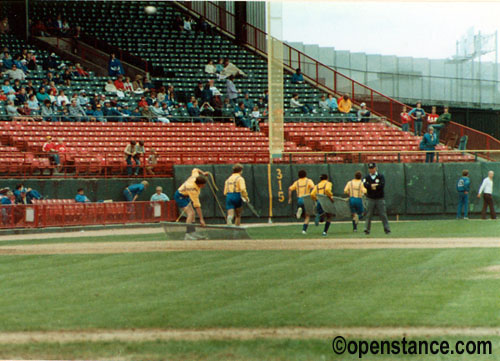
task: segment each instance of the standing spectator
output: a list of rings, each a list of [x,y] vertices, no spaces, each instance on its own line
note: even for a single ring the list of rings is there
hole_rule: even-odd
[[[328,97],[327,102],[331,112],[336,112],[338,109],[337,99],[331,94],[328,94]]]
[[[157,154],[155,149],[151,149],[147,164],[146,169],[147,174],[152,175],[154,175],[154,168],[157,164],[158,163]]]
[[[240,92],[236,87],[233,81],[234,80],[234,76],[230,75],[226,80],[226,91],[227,97],[233,106],[237,104],[237,99]]]
[[[77,191],[77,195],[75,197],[75,201],[78,203],[91,203],[91,200],[84,194],[84,190],[83,188],[79,188]]]
[[[451,114],[447,111],[449,111],[449,109],[446,105],[444,108],[444,113],[439,116],[437,120],[437,124],[433,125],[434,128],[436,132],[436,136],[439,141],[440,131],[447,126],[451,120]]]
[[[132,159],[134,159],[135,165],[137,167],[138,165],[135,157],[136,153],[136,142],[134,141],[130,141],[130,142],[126,147],[124,151],[126,161],[127,165],[127,175],[131,175],[136,172],[136,168],[132,168]]]
[[[362,198],[367,192],[362,180],[362,173],[359,171],[357,171],[354,178],[345,185],[344,192],[345,194],[349,195],[349,204],[352,216],[353,232],[357,232],[357,225],[359,221],[362,217],[364,212]]]
[[[189,17],[184,19],[183,26],[184,30],[189,32],[192,31],[192,26],[194,22],[190,16]]]
[[[220,79],[225,79],[231,76],[235,78],[246,78],[247,74],[245,73],[237,67],[232,63],[230,62],[228,58],[224,58],[224,68],[221,72],[220,75]]]
[[[357,118],[358,122],[369,122],[371,116],[371,112],[367,109],[366,110],[366,105],[364,102],[360,104],[360,108],[357,113]]]
[[[204,69],[205,73],[212,75],[216,73],[216,68],[213,63],[213,60],[211,59],[209,59]]]
[[[224,62],[223,58],[219,58],[215,67],[216,67],[216,73],[220,74],[224,69],[224,65],[223,62]]]
[[[400,115],[401,117],[402,131],[407,132],[409,131],[409,123],[411,118],[409,114],[407,112],[407,107],[403,105],[403,109],[401,114]]]
[[[493,180],[494,174],[493,170],[488,172],[488,177],[484,178],[478,193],[477,197],[481,199],[481,193],[483,193],[482,219],[486,219],[486,211],[489,206],[491,219],[496,219],[496,214],[494,206],[492,194],[493,190]]]
[[[135,175],[138,175],[140,170],[141,162],[141,160],[145,160],[143,158],[145,154],[145,149],[144,144],[146,143],[142,140],[140,140],[136,146],[135,151],[134,160],[137,166],[136,169]]]
[[[295,73],[292,76],[291,82],[294,84],[300,84],[304,83],[304,78],[300,68],[297,68]]]
[[[338,103],[338,108],[339,112],[346,114],[350,113],[350,112],[352,108],[352,103],[350,99],[348,94],[344,94],[343,96]]]
[[[201,99],[202,93],[202,92],[204,89],[203,83],[200,81],[199,81],[193,91],[195,98],[200,99]]]
[[[294,93],[293,92],[292,97],[290,100],[290,106],[292,109],[296,108],[300,108],[304,114],[310,113],[311,112],[316,113],[317,111],[313,109],[313,108],[306,104],[303,104],[299,102],[299,97],[298,93]]]
[[[425,112],[421,107],[421,102],[417,102],[417,103],[416,107],[411,110],[408,114],[410,115],[414,122],[414,135],[417,136],[421,136],[422,131],[423,119],[425,116]]]
[[[365,223],[365,227],[364,234],[370,234],[371,222],[375,208],[376,208],[382,221],[384,230],[386,234],[391,233],[387,215],[384,195],[385,179],[383,175],[377,172],[377,167],[375,163],[371,163],[368,165],[369,173],[363,180],[363,184],[367,191],[367,217]]]
[[[150,184],[146,181],[142,181],[141,183],[135,184],[129,186],[124,189],[123,194],[125,198],[126,201],[132,202],[136,201],[139,196],[149,185]]]
[[[0,34],[6,34],[10,32],[10,28],[8,19],[9,18],[5,17],[1,20],[0,25]]]
[[[155,202],[164,201],[162,202],[168,201],[170,200],[168,196],[162,192],[163,190],[161,186],[157,186],[156,189],[156,193],[151,196],[150,201]]]
[[[437,139],[434,133],[434,128],[431,126],[429,126],[428,131],[423,137],[420,147],[422,151],[423,150],[432,151],[426,153],[426,158],[425,162],[428,163],[432,163],[434,159],[434,154],[435,146],[437,143]]]
[[[207,82],[204,87],[201,93],[201,103],[203,104],[207,102],[207,103],[211,104],[213,101],[213,94],[211,90],[210,89],[210,84]]]
[[[460,219],[462,214],[462,207],[464,214],[464,219],[468,219],[468,203],[469,201],[468,196],[470,189],[470,180],[468,176],[469,174],[468,170],[462,170],[462,177],[458,180],[456,188],[459,196],[458,200],[457,219]]]
[[[108,65],[108,75],[111,77],[116,77],[116,76],[125,74],[124,71],[123,66],[120,60],[116,58],[116,54],[112,53],[111,54]]]
[[[428,124],[424,125],[424,130],[425,128],[426,130],[429,126],[434,126],[436,123],[439,116],[436,113],[436,106],[432,106],[431,110],[431,114],[428,114],[427,117],[427,123]],[[428,127],[426,128],[425,127],[425,126]]]

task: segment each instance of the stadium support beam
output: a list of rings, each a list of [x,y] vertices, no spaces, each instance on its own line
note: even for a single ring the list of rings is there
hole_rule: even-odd
[[[268,101],[269,111],[269,148],[271,163],[273,157],[280,157],[284,149],[284,128],[283,119],[284,113],[283,98],[283,45],[282,41],[283,37],[282,18],[282,1],[267,1],[267,20],[268,36],[267,40],[268,56],[268,85],[269,97]]]

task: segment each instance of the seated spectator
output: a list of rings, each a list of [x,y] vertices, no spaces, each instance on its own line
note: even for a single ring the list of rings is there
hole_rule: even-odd
[[[206,64],[204,69],[205,73],[212,75],[216,73],[216,68],[213,63],[213,60],[209,59],[207,64]]]
[[[366,104],[361,102],[360,107],[362,107],[358,110],[357,114],[357,118],[358,122],[369,122],[371,116],[371,112],[367,109],[366,108]]]
[[[451,120],[451,114],[449,113],[449,109],[447,105],[446,107],[445,105],[443,114],[440,115],[437,120],[437,124],[433,125],[433,127],[435,131],[437,141],[439,144],[440,131],[448,125]]]
[[[66,68],[64,72],[61,77],[65,86],[71,86],[71,83],[73,76],[70,70],[71,69]]]
[[[260,131],[258,123],[255,119],[249,116],[249,112],[246,110],[243,102],[239,102],[238,107],[236,107],[234,112],[235,124],[236,126],[245,127],[246,127],[254,131]]]
[[[40,87],[37,94],[36,93],[36,97],[39,103],[43,103],[46,101],[44,100],[49,100],[50,103],[50,97],[46,92],[46,91],[45,87]]]
[[[168,116],[168,108],[166,113],[164,107],[160,107],[160,102],[158,101],[156,101],[153,106],[153,107],[150,108],[152,112],[155,116],[157,120],[163,123],[170,123],[170,121],[167,116]]]
[[[134,90],[133,83],[132,85],[130,77],[126,77],[125,80],[124,84],[124,88],[125,92],[133,92]]]
[[[245,73],[233,64],[230,62],[228,58],[224,58],[224,68],[221,72],[220,75],[220,79],[224,79],[229,78],[231,75],[235,78],[247,78],[247,74]]]
[[[45,37],[49,36],[49,34],[46,25],[40,20],[38,20],[32,28],[32,35],[37,36]]]
[[[231,104],[228,98],[225,98],[223,102],[222,115],[225,119],[222,121],[230,121],[233,116],[235,107],[231,105]]]
[[[204,87],[201,93],[201,102],[202,104],[206,102],[210,104],[212,103],[213,99],[213,94],[211,90],[210,89],[210,84],[207,82]]]
[[[8,51],[3,53],[2,64],[3,68],[8,70],[11,69],[14,64],[12,57],[11,57],[9,52]]]
[[[17,93],[16,96],[16,100],[14,101],[16,106],[20,106],[27,102],[28,99],[25,88],[21,88]]]
[[[141,114],[144,120],[145,119],[147,121],[154,122],[156,121],[156,117],[152,110],[150,109],[149,105],[145,104],[147,105],[139,109],[141,109]]]
[[[410,116],[407,111],[407,107],[403,105],[403,109],[401,114],[400,115],[401,117],[402,131],[409,132],[409,125],[411,117]]]
[[[124,91],[125,89],[123,81],[123,76],[121,75],[120,74],[114,82],[114,84],[117,90]]]
[[[71,121],[76,121],[78,122],[83,121],[87,121],[86,114],[86,113],[82,107],[78,104],[77,99],[76,101],[75,99],[71,101],[71,104],[69,108],[69,113]]]
[[[22,106],[18,108],[18,113],[23,116],[25,116],[25,118],[24,119],[28,121],[38,120],[42,120],[41,118],[37,117],[33,117],[33,115],[34,115],[29,107],[27,102],[25,102],[25,103],[21,105]]]
[[[17,79],[21,81],[24,81],[26,77],[25,73],[20,69],[19,70],[15,64],[13,64],[11,69],[8,70],[4,73],[12,80],[13,80]]]
[[[224,60],[223,58],[219,58],[215,67],[216,69],[216,73],[219,74],[224,70]]]
[[[84,70],[82,66],[78,63],[75,64],[75,69],[79,76],[84,77],[88,77],[89,75],[89,73]]]
[[[200,113],[200,109],[198,105],[198,100],[196,99],[194,99],[191,107],[188,107],[188,114],[192,117],[199,117],[201,112]],[[199,118],[195,119],[192,121],[201,122],[201,119]]]
[[[154,104],[156,101],[157,103],[157,98],[155,90],[154,92],[153,90],[150,94],[150,95],[146,100],[149,106],[155,105]]]
[[[142,108],[149,105],[149,103],[147,101],[145,96],[142,96],[140,99],[139,103],[138,101],[138,107],[141,108]]]
[[[24,189],[23,189],[18,192],[19,194],[20,195],[16,196],[15,192],[13,193],[15,197],[15,204],[23,204],[27,205],[28,204],[32,204],[32,202],[30,202],[27,196],[26,190]]]
[[[308,105],[307,104],[303,104],[299,102],[299,95],[298,93],[294,93],[293,92],[292,97],[290,100],[290,107],[293,109],[300,108],[304,114],[310,113],[311,112],[316,113],[316,110],[315,110]]]
[[[224,106],[221,95],[218,91],[214,96],[213,106],[214,110],[214,116],[219,117],[223,116],[222,115],[222,110]]]
[[[60,165],[60,158],[55,144],[51,136],[47,136],[46,138],[46,142],[43,144],[42,148],[42,152],[47,153],[53,164],[55,164],[58,168]]]
[[[91,203],[91,200],[84,194],[84,190],[83,188],[79,188],[77,191],[77,195],[75,197],[75,201],[78,203]]]
[[[58,66],[58,62],[55,53],[51,53],[49,57],[46,58],[43,62],[42,66],[43,70],[50,71],[52,71],[57,70]]]
[[[85,90],[83,88],[81,91],[80,89],[79,95],[77,99],[78,104],[83,107],[85,107],[90,101],[87,95]]]
[[[153,171],[158,162],[156,151],[155,149],[151,149],[147,164],[146,169],[147,174],[152,175],[156,174]]]
[[[243,100],[242,100],[244,104],[246,109],[250,111],[251,110],[253,109],[254,105],[254,104],[253,100],[249,98],[249,93],[245,93],[244,98]]]
[[[37,65],[35,57],[34,58],[33,54],[31,49],[28,53],[26,61],[27,61],[27,65],[26,65],[28,70],[33,71],[37,69]]]
[[[200,108],[200,113],[203,117],[204,116],[210,117],[214,115],[215,110],[211,105],[209,102],[204,102]]]
[[[157,94],[157,101],[158,101],[163,104],[164,103],[167,96],[166,89],[163,85],[159,90]]]
[[[116,94],[119,98],[123,98],[125,95],[122,91],[117,89],[115,85],[111,79],[109,79],[106,84],[104,90],[109,93]]]
[[[1,20],[0,25],[0,34],[6,34],[10,32],[10,28],[8,19],[9,18],[5,17]]]
[[[169,85],[167,89],[167,101],[166,101],[169,107],[169,109],[172,109],[174,107],[179,107],[176,97],[174,87],[175,86]]]
[[[7,103],[6,110],[7,114],[10,118],[12,120],[20,120],[18,116],[19,116],[19,114],[17,108],[12,100],[9,100]]]
[[[94,115],[94,110],[92,108],[92,104],[88,103],[85,109],[85,113],[90,122],[95,122],[97,120]]]
[[[163,190],[161,186],[157,186],[156,189],[156,193],[151,196],[150,201],[155,202],[164,201],[162,202],[168,201],[170,200],[168,196],[162,192]]]
[[[241,91],[238,90],[235,85],[233,81],[234,80],[234,76],[230,75],[226,80],[226,91],[227,97],[232,105],[238,104],[237,103],[237,99]]]
[[[132,84],[134,93],[137,94],[142,94],[147,91],[144,87],[144,85],[142,79],[143,79],[142,75],[138,74],[137,74],[133,83]]]
[[[337,99],[331,94],[328,94],[328,97],[327,102],[330,108],[331,112],[336,112],[338,109]]]
[[[35,95],[33,94],[31,94],[28,99],[27,103],[30,110],[32,114],[36,114],[34,115],[40,114],[40,108],[39,103]]]
[[[294,84],[300,84],[304,83],[304,78],[300,68],[297,68],[295,73],[292,76],[292,80],[290,81]]]
[[[265,102],[263,97],[260,97],[256,105],[257,105],[260,110],[263,109],[267,108],[267,104]]]
[[[254,106],[252,112],[250,113],[250,117],[252,118],[254,122],[258,124],[261,120],[262,116],[260,112],[258,105]]]
[[[323,111],[329,111],[331,110],[328,102],[326,99],[325,95],[322,95],[319,102],[318,103],[319,109]]]
[[[144,79],[144,87],[147,92],[155,90],[155,87],[150,78],[147,74],[146,77]]]
[[[125,75],[124,71],[123,66],[120,60],[116,58],[116,54],[112,53],[111,54],[108,65],[108,75],[111,77],[116,77],[119,75]]]
[[[11,92],[15,92],[15,91],[11,85],[10,86],[10,81],[7,79],[5,79],[2,86],[2,89],[6,95],[10,93]]]
[[[67,20],[63,20],[62,26],[61,28],[61,32],[63,36],[67,36],[69,33],[71,29],[69,24]]]
[[[96,121],[103,122],[107,122],[107,121],[102,110],[102,105],[99,103],[96,104],[96,109],[94,110],[93,115],[96,120]]]
[[[26,60],[22,58],[21,54],[17,54],[13,62],[15,66],[25,74],[28,73],[28,69],[26,66]]]
[[[352,107],[352,103],[347,94],[344,94],[344,95],[340,100],[338,104],[338,108],[339,112],[346,114],[351,112]]]
[[[7,101],[7,96],[6,96],[4,91],[1,87],[0,90],[0,101]]]

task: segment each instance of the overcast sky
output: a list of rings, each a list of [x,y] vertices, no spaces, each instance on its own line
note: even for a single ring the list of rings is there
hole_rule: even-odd
[[[284,1],[283,6],[283,36],[285,41],[296,41],[333,47],[338,50],[346,50],[376,54],[432,58],[448,58],[455,54],[456,42],[471,27],[484,33],[493,32],[500,27],[500,2],[380,2],[334,1],[326,2]],[[482,60],[494,60],[493,56]]]

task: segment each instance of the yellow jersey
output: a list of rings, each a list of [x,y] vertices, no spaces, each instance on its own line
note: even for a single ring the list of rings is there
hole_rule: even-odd
[[[197,177],[201,174],[199,169],[194,168],[191,175],[178,189],[179,193],[185,196],[189,196],[195,208],[200,208],[201,206],[199,198],[200,193],[202,189],[195,183]]]
[[[241,195],[244,199],[248,199],[248,195],[244,178],[242,177],[240,173],[233,173],[225,182],[224,195],[227,195],[229,193],[241,193]]]
[[[349,195],[349,197],[362,198],[363,195],[367,193],[367,191],[361,179],[353,179],[347,183],[344,189],[344,193]]]
[[[311,179],[307,178],[303,178],[296,180],[289,188],[290,191],[296,191],[297,193],[297,197],[300,198],[304,196],[309,195],[314,187],[314,183]]]
[[[323,194],[327,196],[332,200],[333,196],[332,190],[333,184],[327,180],[322,180],[315,186],[311,192],[311,197],[313,200],[317,200],[317,194]]]

